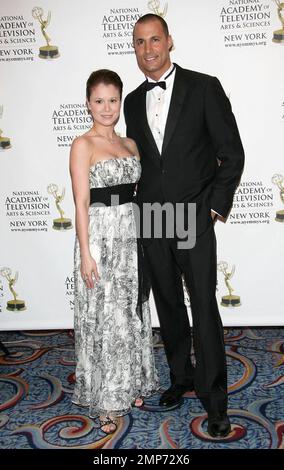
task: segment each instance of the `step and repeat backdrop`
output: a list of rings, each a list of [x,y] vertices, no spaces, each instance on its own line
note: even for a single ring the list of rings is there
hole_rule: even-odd
[[[269,0],[150,0],[106,0],[102,2],[91,0],[1,0],[0,9],[0,304],[0,330],[73,328],[73,288],[74,207],[69,172],[69,153],[72,140],[89,129],[92,123],[85,106],[85,84],[90,72],[100,68],[109,68],[118,72],[124,83],[124,96],[145,79],[137,66],[132,44],[132,30],[136,20],[147,12],[159,13],[167,21],[174,40],[173,61],[184,67],[217,76],[220,80],[231,102],[246,152],[246,164],[241,183],[237,189],[232,210],[226,224],[218,221],[216,227],[218,246],[218,283],[217,296],[224,325],[284,325],[283,280],[284,232],[284,157],[283,149],[284,115],[284,2]],[[151,296],[153,326],[159,326],[154,302]],[[122,135],[126,132],[122,115],[116,130]]]

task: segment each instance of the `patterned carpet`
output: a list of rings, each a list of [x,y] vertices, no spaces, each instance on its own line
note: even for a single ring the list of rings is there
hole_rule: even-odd
[[[284,328],[257,328],[250,329],[230,328],[225,331],[229,386],[229,413],[232,424],[232,431],[229,436],[223,439],[213,439],[206,433],[206,415],[199,401],[192,392],[186,394],[180,407],[173,409],[161,409],[158,405],[159,394],[154,396],[140,409],[134,409],[132,413],[120,419],[118,429],[113,435],[107,436],[99,429],[97,420],[89,418],[84,408],[73,405],[70,400],[74,381],[74,347],[72,331],[0,332],[0,339],[9,350],[10,356],[4,356],[0,351],[0,449],[56,449],[60,448],[95,449],[279,449],[284,447]],[[155,356],[162,389],[166,389],[169,383],[168,368],[158,330],[154,330]]]

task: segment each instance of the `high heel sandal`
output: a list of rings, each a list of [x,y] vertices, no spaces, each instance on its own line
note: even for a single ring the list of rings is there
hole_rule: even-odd
[[[144,405],[144,401],[143,397],[140,397],[136,398],[133,404],[134,407],[140,408]]]
[[[99,417],[100,425],[100,429],[106,434],[111,434],[115,432],[117,428],[117,422],[115,419],[108,416],[100,418]],[[107,426],[112,426],[112,429],[107,429],[109,430],[102,429]]]

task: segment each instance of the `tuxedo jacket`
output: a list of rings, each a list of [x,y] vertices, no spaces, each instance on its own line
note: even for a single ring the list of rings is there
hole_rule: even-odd
[[[144,202],[175,203],[196,203],[197,225],[197,235],[202,233],[212,221],[211,216],[211,209],[226,218],[232,204],[234,192],[240,179],[244,163],[244,153],[236,122],[232,112],[230,102],[217,78],[182,68],[176,64],[176,71],[161,153],[159,152],[147,120],[146,107],[146,81],[125,97],[124,110],[127,129],[127,136],[135,140],[141,157],[142,173],[137,192],[137,199],[142,208]]]

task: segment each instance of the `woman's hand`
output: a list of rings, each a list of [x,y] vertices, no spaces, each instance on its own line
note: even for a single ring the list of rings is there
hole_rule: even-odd
[[[81,268],[80,266],[81,274],[82,278],[87,288],[94,288],[94,280],[99,281],[100,279],[95,260],[90,256],[86,257],[82,257],[81,260]]]

